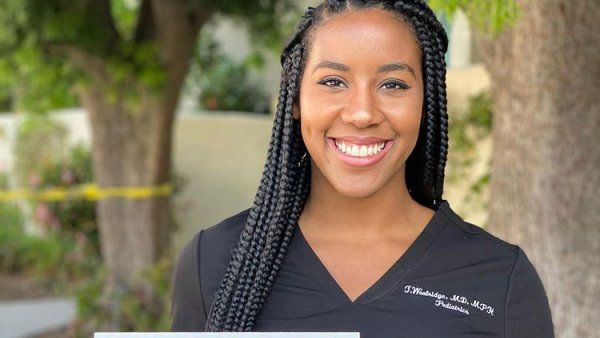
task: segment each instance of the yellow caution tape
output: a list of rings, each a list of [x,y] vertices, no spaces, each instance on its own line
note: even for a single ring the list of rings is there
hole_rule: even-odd
[[[90,200],[97,200],[115,197],[119,197],[131,199],[143,199],[158,196],[168,196],[172,194],[172,184],[165,184],[157,186],[121,187],[100,188],[95,184],[83,184],[67,188],[63,187],[58,187],[39,190],[29,190],[25,189],[8,191],[0,191],[0,201],[8,201],[22,199],[27,199],[54,202],[77,198],[82,198]]]

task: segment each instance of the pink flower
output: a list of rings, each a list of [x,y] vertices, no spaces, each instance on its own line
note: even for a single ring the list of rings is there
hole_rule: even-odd
[[[61,173],[61,180],[64,184],[69,185],[75,183],[76,177],[74,173],[71,169],[63,169]]]
[[[48,204],[44,203],[40,203],[35,206],[34,213],[34,219],[42,225],[43,225],[46,230],[51,230],[60,228],[61,224],[57,217],[52,213]]]
[[[38,186],[42,183],[42,178],[39,174],[35,173],[31,173],[29,176],[29,185],[34,188]]]
[[[88,241],[86,235],[83,233],[79,231],[75,233],[75,240],[77,247],[78,247],[82,248],[86,246]]]
[[[215,110],[216,109],[218,105],[218,101],[216,97],[212,96],[211,96],[206,99],[206,107],[211,110]]]
[[[36,220],[41,223],[47,224],[48,223],[52,220],[53,216],[47,203],[40,203],[35,206],[34,214],[35,220]]]

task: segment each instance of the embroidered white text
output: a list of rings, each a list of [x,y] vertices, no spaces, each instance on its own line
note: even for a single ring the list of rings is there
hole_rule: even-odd
[[[468,309],[466,309],[462,306],[453,304],[447,301],[455,302],[475,308],[491,316],[494,316],[494,308],[491,306],[476,299],[469,300],[467,297],[457,294],[453,294],[450,298],[444,294],[437,291],[426,290],[420,287],[411,285],[407,285],[403,288],[405,293],[415,295],[434,298],[436,298],[435,305],[467,314],[470,314]]]

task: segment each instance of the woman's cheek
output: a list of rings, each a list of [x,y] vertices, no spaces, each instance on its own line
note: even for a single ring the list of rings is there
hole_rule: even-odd
[[[335,118],[335,117],[344,107],[349,100],[341,95],[307,95],[307,99],[301,102],[301,114],[303,119],[305,118],[312,121],[314,119],[324,122],[329,119]]]

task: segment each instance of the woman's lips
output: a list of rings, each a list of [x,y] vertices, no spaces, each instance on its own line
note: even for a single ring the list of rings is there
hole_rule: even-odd
[[[327,142],[331,148],[337,156],[341,161],[349,166],[356,167],[363,167],[372,166],[381,161],[393,144],[393,140],[386,141],[384,148],[380,152],[376,154],[363,157],[353,156],[348,155],[340,150],[335,143],[335,139],[331,138],[327,138]]]

